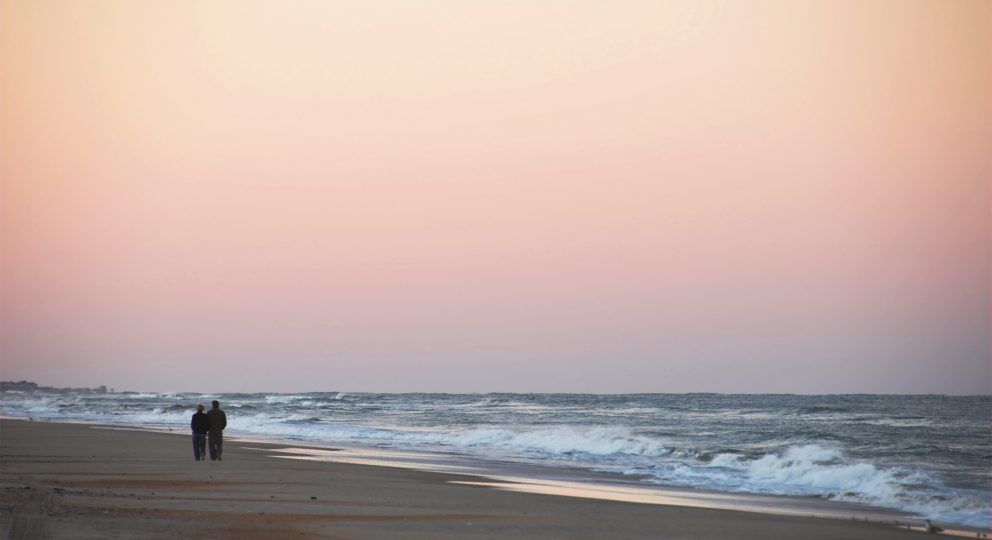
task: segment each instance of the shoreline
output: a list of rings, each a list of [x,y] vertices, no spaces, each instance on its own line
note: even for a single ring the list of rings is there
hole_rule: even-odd
[[[595,471],[621,476],[640,485],[671,486],[744,496],[748,493],[824,501],[832,514],[838,504],[859,504],[986,530],[992,529],[992,506],[987,485],[988,399],[959,399],[912,396],[892,399],[866,396],[819,399],[801,396],[705,396],[627,395],[604,399],[565,395],[382,394],[350,395],[336,391],[311,395],[281,394],[178,395],[167,393],[120,396],[37,396],[3,395],[2,412],[15,416],[185,432],[191,403],[220,396],[233,416],[228,433],[295,446],[312,445],[370,449],[401,449],[445,455],[441,462],[467,458],[496,465],[498,475],[507,475],[505,463],[538,465],[549,469]],[[850,515],[889,520],[859,509]],[[954,446],[943,446],[948,439],[958,441]]]
[[[232,434],[225,436],[225,442],[256,445],[247,449],[274,452],[270,457],[396,468],[420,471],[474,476],[476,480],[465,484],[513,491],[636,503],[743,511],[768,514],[877,522],[902,527],[922,523],[923,518],[900,510],[856,502],[831,500],[818,497],[722,491],[673,485],[640,483],[637,477],[569,465],[559,466],[482,459],[478,457],[420,450],[400,450],[355,446],[336,445],[275,437],[265,438]],[[150,425],[118,425],[69,420],[25,419],[0,415],[0,420],[4,419],[85,425],[98,429],[186,435],[173,429]]]
[[[664,529],[671,537],[718,538],[903,538],[918,533],[883,523],[624,501],[522,490],[480,475],[425,471],[376,465],[279,458],[273,456],[288,445],[268,442],[242,442],[233,437],[225,439],[225,462],[193,462],[188,442],[163,435],[178,434],[84,424],[4,419],[0,421],[1,522],[6,530],[41,522],[49,537],[102,537],[109,531],[140,531],[146,537],[206,537],[272,538],[290,536],[304,538],[340,537],[357,538],[420,537],[652,537]]]

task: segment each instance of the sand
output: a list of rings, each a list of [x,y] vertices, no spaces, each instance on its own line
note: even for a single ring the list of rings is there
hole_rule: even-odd
[[[78,424],[0,420],[0,529],[11,538],[262,538],[606,538],[879,539],[920,537],[921,533],[899,529],[887,524],[612,501],[515,492],[470,484],[483,478],[387,467],[280,459],[261,449],[281,446],[226,441],[223,462],[194,462],[189,436],[115,429]]]

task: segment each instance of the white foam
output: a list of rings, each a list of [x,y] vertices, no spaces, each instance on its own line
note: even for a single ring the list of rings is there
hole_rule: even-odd
[[[782,454],[769,454],[747,464],[748,477],[751,482],[772,487],[777,486],[800,486],[804,488],[812,488],[819,493],[826,491],[836,493],[838,497],[842,497],[847,493],[856,493],[861,499],[892,499],[898,490],[894,487],[897,482],[893,472],[880,470],[870,463],[851,463],[844,460],[839,450],[812,444],[787,448]]]
[[[312,396],[280,394],[274,395],[266,395],[264,398],[265,402],[269,404],[285,404],[302,401],[303,400],[312,400]]]
[[[974,526],[989,527],[991,519],[989,504],[969,495],[942,487],[938,481],[918,472],[879,468],[873,464],[849,459],[840,448],[815,444],[788,447],[780,452],[767,454],[755,460],[747,460],[738,454],[728,453],[716,455],[705,467],[676,467],[675,475],[711,486],[749,492],[794,495],[805,494],[826,495],[832,499],[873,504],[897,508],[917,514]]]
[[[579,453],[600,456],[619,454],[647,456],[661,456],[671,454],[673,450],[658,440],[632,434],[629,429],[604,427],[581,428],[570,426],[558,426],[528,430],[513,430],[502,428],[478,428],[457,432],[439,437],[439,442],[467,447],[482,446],[516,449],[526,451],[537,451],[553,455],[572,454]]]

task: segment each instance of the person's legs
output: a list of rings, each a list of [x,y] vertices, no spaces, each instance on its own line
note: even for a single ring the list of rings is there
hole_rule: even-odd
[[[208,439],[209,452],[211,460],[217,460],[220,456],[220,452],[221,436],[219,432],[210,432]]]
[[[200,458],[203,461],[206,457],[206,434],[198,434],[198,446]]]
[[[202,435],[193,433],[192,440],[195,460],[199,461],[201,458],[202,447],[201,445]]]
[[[216,439],[216,454],[218,460],[222,460],[222,451],[223,439],[222,432],[219,432]]]

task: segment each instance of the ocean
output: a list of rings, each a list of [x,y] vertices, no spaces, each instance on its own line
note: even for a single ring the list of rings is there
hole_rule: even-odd
[[[722,492],[789,495],[861,503],[955,524],[992,529],[992,397],[924,395],[821,395],[629,394],[392,394],[325,392],[294,394],[252,393],[211,394],[183,393],[35,394],[8,392],[0,393],[0,414],[11,417],[64,420],[187,431],[194,406],[217,398],[229,415],[228,435],[345,447],[415,451],[515,464],[582,469],[622,475],[644,485],[681,486]]]

